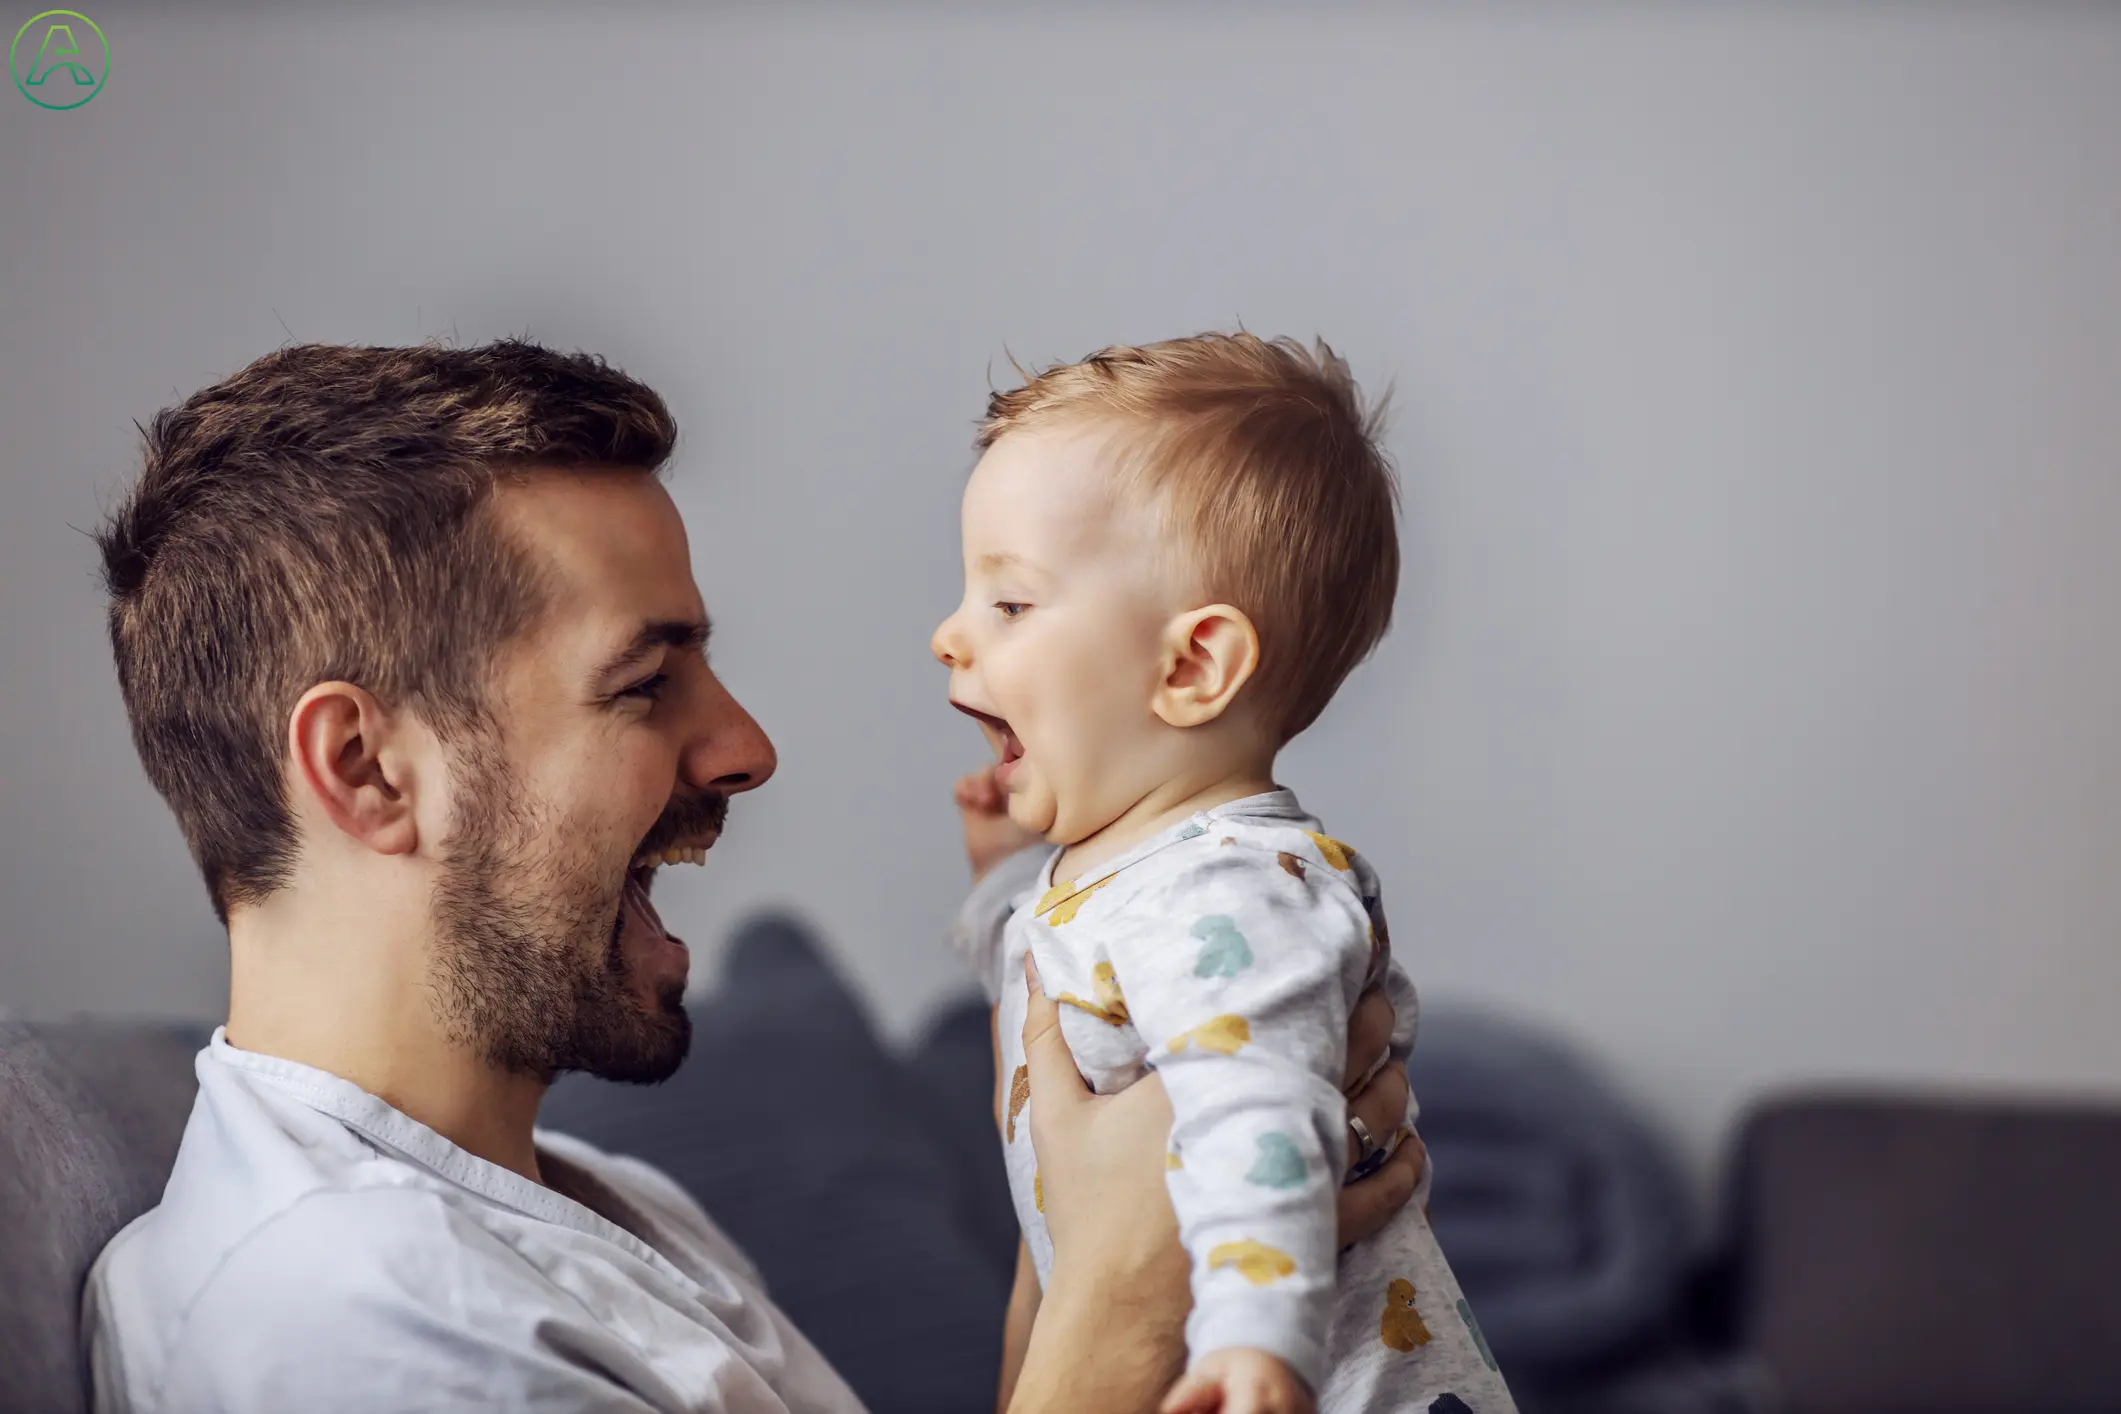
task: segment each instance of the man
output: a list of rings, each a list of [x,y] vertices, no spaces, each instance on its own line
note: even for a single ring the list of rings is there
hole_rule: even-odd
[[[769,1300],[753,1267],[674,1184],[653,1170],[532,1129],[545,1088],[567,1069],[638,1083],[667,1078],[686,1056],[686,951],[648,901],[658,866],[702,859],[722,828],[728,797],[769,779],[774,748],[707,666],[708,627],[680,518],[657,478],[676,431],[659,397],[597,361],[512,342],[468,350],[289,347],[154,419],[141,480],[100,535],[119,678],[142,764],[175,813],[231,941],[229,1020],[199,1059],[200,1092],[162,1204],[116,1237],[91,1274],[84,1316],[97,1408],[132,1411],[433,1409],[853,1411],[859,1401]],[[1045,1189],[1059,1262],[1008,1406],[1015,1410],[1149,1409],[1178,1361],[1186,1278],[1160,1188],[1167,1111],[1151,1086],[1105,1102],[1086,1094],[1043,1001],[1029,1022],[1042,1151],[1059,1137]],[[1412,1161],[1348,1194],[1347,1232],[1372,1231],[1412,1191]],[[1390,1076],[1355,1101],[1373,1126],[1389,1122],[1404,1081]]]

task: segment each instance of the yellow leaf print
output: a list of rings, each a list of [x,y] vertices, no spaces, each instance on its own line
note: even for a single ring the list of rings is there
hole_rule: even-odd
[[[1407,1353],[1430,1342],[1432,1336],[1416,1309],[1416,1290],[1411,1282],[1402,1277],[1389,1281],[1381,1323],[1381,1340],[1388,1348]]]
[[[1006,1123],[1005,1142],[1014,1143],[1018,1117],[1030,1097],[1030,1089],[1027,1065],[1021,1065],[1013,1072],[1008,1102]]]
[[[1076,1007],[1115,1027],[1131,1020],[1113,966],[1109,961],[1097,963],[1093,969],[1093,986],[1099,1000],[1094,1004],[1065,991],[1056,1000]]]
[[[1351,868],[1350,859],[1354,851],[1348,846],[1339,841],[1320,833],[1305,831],[1320,851],[1327,864],[1337,871],[1345,872]]]
[[[1048,916],[1049,926],[1058,927],[1072,921],[1089,896],[1109,883],[1111,875],[1079,890],[1075,880],[1067,880],[1053,886],[1041,899],[1034,912],[1034,916]]]
[[[1108,961],[1097,963],[1093,969],[1093,979],[1094,989],[1100,1001],[1108,1011],[1122,1019],[1127,1019],[1128,1014],[1124,998],[1113,965]]]
[[[1172,1039],[1167,1048],[1174,1053],[1184,1050],[1189,1043],[1197,1043],[1202,1049],[1226,1055],[1233,1055],[1251,1040],[1249,1024],[1244,1017],[1233,1014],[1223,1014]]]
[[[1184,1166],[1177,1152],[1167,1152],[1166,1158],[1167,1164],[1167,1170],[1181,1170]]]
[[[1210,1250],[1208,1262],[1211,1270],[1230,1267],[1254,1285],[1264,1286],[1293,1274],[1297,1268],[1294,1260],[1284,1252],[1251,1239],[1222,1243]]]
[[[1034,1203],[1036,1211],[1043,1213],[1042,1177],[1040,1171],[1034,1170]]]

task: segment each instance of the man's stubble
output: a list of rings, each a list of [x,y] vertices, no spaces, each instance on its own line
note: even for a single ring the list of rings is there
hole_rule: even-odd
[[[625,872],[638,843],[601,837],[538,807],[523,790],[498,744],[483,732],[456,745],[454,768],[460,799],[432,903],[437,946],[430,973],[430,994],[453,1038],[477,1049],[491,1065],[548,1080],[575,1069],[615,1082],[656,1083],[673,1075],[688,1053],[691,1031],[681,985],[664,986],[651,1003],[641,998],[619,943]]]

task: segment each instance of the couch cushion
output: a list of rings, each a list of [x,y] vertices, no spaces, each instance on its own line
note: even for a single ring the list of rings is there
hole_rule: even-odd
[[[941,1007],[903,1062],[909,1106],[926,1121],[929,1133],[944,1156],[952,1184],[952,1208],[962,1229],[1005,1285],[1012,1280],[1021,1236],[1007,1181],[1006,1164],[994,1121],[993,1039],[990,1008],[983,998],[975,997]]]
[[[197,1087],[192,1062],[205,1037],[197,1028],[94,1022],[29,1025],[0,1019],[0,1409],[31,1414],[68,1414],[83,1408],[85,1391],[78,1347],[78,1301],[87,1270],[112,1234],[160,1198]]]
[[[1744,1126],[1736,1168],[1743,1336],[1774,1371],[1791,1414],[2088,1414],[2121,1406],[2121,1109],[1849,1096],[1792,1096],[1762,1106]]]
[[[1419,1128],[1435,1165],[1430,1205],[1434,1231],[1504,1373],[1515,1384],[1604,1364],[1663,1330],[1679,1294],[1694,1235],[1680,1173],[1656,1135],[1588,1060],[1563,1042],[1493,1014],[1440,1007],[1426,1010],[1408,1071],[1420,1104]]]

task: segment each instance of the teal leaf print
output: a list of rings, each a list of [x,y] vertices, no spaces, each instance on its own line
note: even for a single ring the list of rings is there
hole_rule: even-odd
[[[1500,1371],[1497,1363],[1474,1317],[1467,1301],[1462,1296],[1456,1303],[1456,1307],[1483,1359],[1491,1371]]]
[[[1246,1176],[1248,1181],[1266,1187],[1284,1189],[1302,1186],[1307,1176],[1307,1164],[1292,1138],[1280,1132],[1268,1132],[1257,1137],[1258,1157],[1253,1167]]]
[[[1206,942],[1194,969],[1197,977],[1233,977],[1253,963],[1254,959],[1248,944],[1229,916],[1217,914],[1200,917],[1191,927],[1191,935]]]

